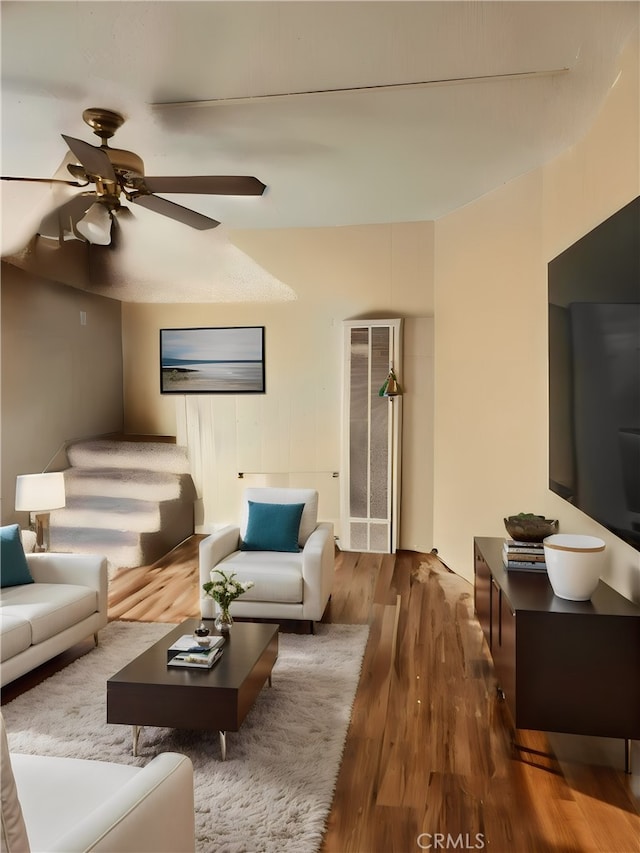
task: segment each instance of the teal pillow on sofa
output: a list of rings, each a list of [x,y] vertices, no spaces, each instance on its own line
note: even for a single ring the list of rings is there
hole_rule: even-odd
[[[299,552],[298,539],[301,518],[305,503],[290,504],[261,503],[248,500],[249,512],[246,533],[241,543],[241,550],[248,551],[266,551]]]
[[[0,527],[0,584],[2,588],[32,583],[34,582],[29,569],[20,537],[20,528],[18,524]]]

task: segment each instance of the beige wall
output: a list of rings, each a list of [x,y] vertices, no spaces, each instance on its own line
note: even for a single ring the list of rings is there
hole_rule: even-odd
[[[638,45],[637,36],[624,53],[621,74],[597,121],[585,139],[551,163],[435,223],[435,409],[434,540],[444,561],[454,570],[472,580],[472,543],[474,535],[504,535],[503,516],[520,512],[535,512],[559,519],[561,531],[596,534],[607,541],[609,561],[607,580],[624,594],[640,601],[640,561],[638,553],[547,489],[547,262],[640,193],[640,106]]]
[[[2,325],[1,414],[2,522],[26,521],[14,513],[15,475],[42,471],[64,441],[75,438],[121,430],[123,423],[121,309],[119,302],[41,279],[3,262],[1,287]],[[80,311],[86,312],[86,325],[80,325]]]
[[[428,551],[432,546],[432,394],[432,350],[430,318],[433,314],[433,223],[235,232],[233,241],[254,260],[296,292],[296,301],[270,304],[123,304],[125,423],[127,433],[176,434],[187,442],[202,503],[199,522],[206,525],[234,519],[243,483],[237,472],[305,474],[304,482],[316,481],[321,493],[320,515],[336,521],[339,517],[339,489],[330,474],[341,466],[341,401],[343,320],[364,317],[405,317],[407,393],[404,419],[403,500],[408,509],[401,526],[401,547]],[[159,331],[162,327],[262,325],[266,326],[266,395],[161,396],[159,392]]]

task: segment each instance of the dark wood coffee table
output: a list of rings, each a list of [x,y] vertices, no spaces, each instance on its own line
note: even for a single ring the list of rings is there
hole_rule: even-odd
[[[227,636],[222,657],[209,671],[167,666],[167,649],[182,635],[192,633],[201,620],[192,619],[182,623],[113,676],[107,682],[107,723],[133,725],[133,754],[137,755],[139,733],[142,726],[150,726],[200,730],[215,730],[219,731],[222,760],[226,759],[226,731],[238,731],[265,682],[271,683],[271,673],[278,656],[278,624],[236,622]],[[213,621],[205,620],[214,635]]]

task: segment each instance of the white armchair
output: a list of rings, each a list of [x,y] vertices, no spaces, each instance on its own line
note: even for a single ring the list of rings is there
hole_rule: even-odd
[[[78,853],[90,851],[108,853],[191,853],[195,850],[195,824],[193,767],[188,757],[175,753],[159,753],[144,767],[94,760],[10,753],[3,720],[0,713],[0,781],[2,790],[1,853],[55,853]]]
[[[240,582],[253,581],[254,586],[231,604],[232,617],[263,618],[277,620],[309,620],[312,632],[314,622],[321,619],[331,593],[334,574],[335,550],[332,523],[317,521],[318,492],[311,489],[273,488],[250,488],[245,490],[243,501],[243,516],[240,525],[224,527],[202,540],[199,547],[201,610],[203,618],[213,618],[215,603],[202,592],[202,585],[212,579],[212,571],[216,569],[229,573],[233,572]],[[256,550],[255,546],[260,544],[260,534],[256,540],[256,510],[249,504],[303,505],[295,550]],[[265,540],[270,549],[274,543],[273,530],[266,530]],[[252,550],[244,550],[250,544]]]

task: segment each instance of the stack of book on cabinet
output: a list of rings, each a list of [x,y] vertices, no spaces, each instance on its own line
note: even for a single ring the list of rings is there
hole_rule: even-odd
[[[544,551],[544,547],[542,542],[528,542],[508,539],[504,541],[503,552],[503,562],[507,570],[546,571],[546,567]]]

